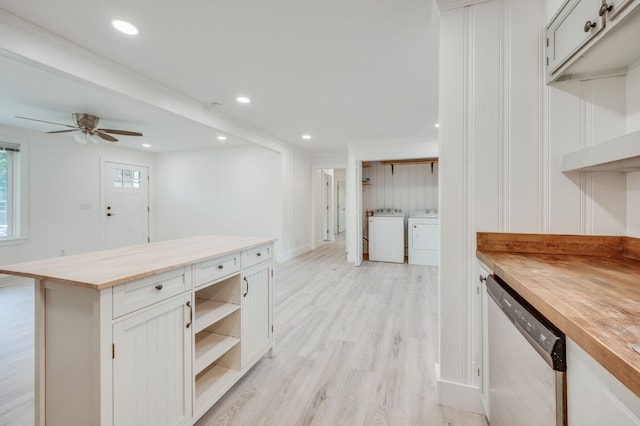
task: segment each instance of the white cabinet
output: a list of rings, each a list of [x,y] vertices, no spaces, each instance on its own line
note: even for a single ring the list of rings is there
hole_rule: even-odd
[[[618,74],[626,72],[627,67],[640,59],[640,44],[631,41],[640,39],[640,9],[636,8],[640,4],[640,0],[566,0],[547,26],[545,36],[547,81],[551,82],[568,79]]]
[[[604,28],[604,20],[598,16],[598,11],[600,0],[574,0],[566,3],[558,14],[547,28],[547,70],[552,75],[576,52]]]
[[[490,420],[489,401],[489,352],[488,329],[488,296],[486,284],[487,276],[491,273],[488,267],[476,258],[474,271],[476,282],[474,287],[477,288],[479,309],[474,319],[475,323],[479,324],[480,330],[475,330],[475,334],[479,342],[479,350],[473,352],[477,354],[477,367],[481,400],[481,404],[486,415]]]
[[[201,237],[30,263],[26,272],[20,268],[19,273],[35,278],[35,328],[36,424],[49,426],[86,425],[192,425],[235,384],[250,367],[269,351],[273,352],[273,243],[265,239],[217,237]]]
[[[567,339],[567,418],[569,426],[592,426],[608,425],[625,426],[640,425],[640,399],[608,372],[572,340]]]
[[[184,424],[191,416],[191,349],[190,310],[187,304],[191,299],[191,294],[182,294],[113,324],[113,419],[115,425],[152,426],[163,424],[172,425]]]
[[[272,299],[273,295],[272,286],[272,266],[270,262],[266,262],[245,271],[243,278],[242,311],[242,361],[243,369],[248,368],[256,362],[272,344],[273,339],[272,320]]]

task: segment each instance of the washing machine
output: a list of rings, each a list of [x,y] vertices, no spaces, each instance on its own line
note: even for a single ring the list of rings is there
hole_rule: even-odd
[[[408,219],[408,263],[418,265],[435,266],[439,266],[439,245],[440,237],[438,211],[435,209],[423,209],[421,210],[411,210]]]
[[[368,217],[369,231],[369,260],[374,261],[404,263],[405,255],[405,219],[403,209],[375,209],[372,216]]]

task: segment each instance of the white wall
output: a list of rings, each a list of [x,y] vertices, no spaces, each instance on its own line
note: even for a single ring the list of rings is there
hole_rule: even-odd
[[[640,62],[637,62],[629,71],[626,77],[626,94],[627,124],[626,129],[628,133],[636,131],[640,131]],[[640,195],[640,171],[628,173],[626,177],[627,181],[627,226],[626,235],[638,238],[640,234]]]
[[[391,165],[384,165],[380,162],[371,162],[371,167],[363,168],[363,177],[369,177],[372,185],[363,185],[363,210],[382,208],[399,208],[404,210],[407,217],[411,209],[438,208],[438,162],[434,163],[433,172],[430,164],[393,165],[393,173]]]
[[[312,186],[311,159],[305,155],[289,149],[282,149],[282,155],[282,207],[282,236],[280,261],[288,260],[311,249],[311,224]]]
[[[27,238],[24,242],[0,245],[0,264],[6,264],[58,256],[63,249],[67,255],[102,249],[104,248],[103,211],[100,195],[102,191],[101,168],[104,160],[149,166],[151,175],[155,170],[154,154],[124,149],[107,143],[84,146],[76,143],[67,135],[50,135],[9,127],[0,127],[0,135],[16,139],[28,145],[28,189],[28,221]],[[154,203],[153,192],[154,182],[152,178],[150,188],[150,199],[153,211]],[[80,209],[81,204],[90,208]],[[151,237],[154,238],[153,227]]]
[[[358,195],[362,190],[362,184],[357,178],[357,169],[361,161],[375,161],[422,158],[438,158],[438,141],[405,142],[401,141],[390,141],[386,144],[356,145],[349,146],[348,152],[346,177],[347,181],[346,204],[347,227],[346,231],[347,261],[356,263],[357,257],[357,243],[362,234],[362,229],[358,229],[359,225],[360,206],[357,205]]]
[[[477,231],[594,234],[624,234],[626,218],[625,202],[626,184],[624,175],[615,173],[563,174],[559,171],[561,155],[605,140],[625,132],[625,83],[622,77],[545,85],[543,68],[543,30],[548,17],[546,3],[523,0],[493,0],[474,6],[443,12],[441,16],[440,87],[440,213],[442,234],[440,280],[440,376],[438,386],[440,403],[472,410],[480,410],[477,371],[474,367],[480,354],[473,315],[480,301],[475,292],[477,277],[473,272]]]
[[[162,153],[157,155],[156,166],[157,170],[156,189],[158,209],[156,213],[157,236],[160,241],[202,234],[231,235],[248,235],[277,238],[281,235],[282,184],[281,155],[260,147],[244,146],[184,152]],[[280,244],[276,242],[276,253]]]

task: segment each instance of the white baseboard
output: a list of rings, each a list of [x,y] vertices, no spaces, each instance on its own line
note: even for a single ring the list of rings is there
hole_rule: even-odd
[[[276,261],[280,263],[282,263],[292,259],[307,252],[311,251],[311,246],[307,245],[294,250],[290,251],[286,253],[281,253],[277,256],[276,257]]]
[[[480,389],[477,387],[438,379],[437,384],[437,400],[438,404],[458,409],[464,411],[485,415],[482,404]]]

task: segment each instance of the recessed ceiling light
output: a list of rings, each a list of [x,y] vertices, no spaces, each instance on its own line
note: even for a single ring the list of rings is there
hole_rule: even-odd
[[[251,100],[247,97],[243,96],[239,96],[235,99],[240,103],[242,103],[246,104],[251,102]]]
[[[436,123],[435,126],[437,128],[441,127],[440,126],[439,123]]]
[[[304,134],[303,136],[302,134],[302,138],[305,140],[309,140],[311,139],[311,135],[307,134]]]
[[[227,137],[223,135],[219,135],[221,136],[217,136],[217,139],[221,141],[226,141],[227,139]]]
[[[142,147],[149,148],[152,146],[149,144],[142,144]]]
[[[119,31],[126,34],[131,35],[137,35],[139,31],[138,30],[134,25],[128,22],[121,20],[115,19],[111,21],[114,28],[115,28]]]

